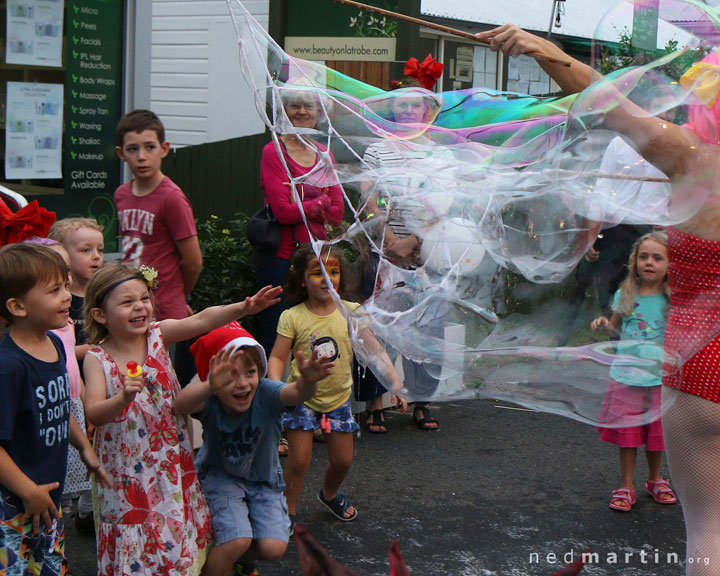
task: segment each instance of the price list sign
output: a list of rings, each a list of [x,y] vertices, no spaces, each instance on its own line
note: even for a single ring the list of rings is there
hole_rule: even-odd
[[[65,192],[73,195],[78,192],[86,192],[112,194],[119,181],[119,162],[115,154],[115,128],[121,112],[122,76],[123,0],[100,0],[93,2],[78,0],[68,0],[67,5],[67,40],[65,96],[66,108],[65,143],[64,149],[65,159]]]

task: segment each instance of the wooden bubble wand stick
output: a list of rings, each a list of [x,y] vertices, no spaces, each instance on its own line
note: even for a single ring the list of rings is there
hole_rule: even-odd
[[[396,19],[407,21],[412,23],[441,31],[481,43],[489,44],[480,40],[472,33],[452,28],[432,22],[416,18],[377,7],[358,2],[354,0],[332,0],[337,3],[355,7],[363,10],[380,14]],[[570,67],[571,63],[565,60],[555,58],[541,52],[534,52],[527,55],[539,60],[543,60],[552,63]]]

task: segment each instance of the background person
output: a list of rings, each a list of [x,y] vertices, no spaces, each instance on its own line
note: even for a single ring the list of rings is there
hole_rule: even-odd
[[[616,353],[621,356],[634,356],[655,361],[658,366],[662,365],[662,355],[668,303],[667,288],[667,235],[660,231],[643,236],[634,244],[628,262],[628,273],[614,297],[612,317],[601,316],[592,321],[592,329],[621,336]],[[646,424],[623,427],[599,427],[601,440],[617,445],[619,450],[622,486],[614,491],[609,505],[611,509],[628,512],[635,503],[634,474],[638,447],[645,444],[649,478],[644,487],[659,504],[671,504],[678,501],[667,482],[660,475],[662,453],[665,449],[660,417]],[[610,370],[610,378],[600,418],[601,424],[620,423],[641,413],[649,406],[652,413],[659,415],[661,410],[661,374],[659,369],[638,371],[636,366],[629,367],[614,363]]]
[[[409,174],[405,176],[390,175],[377,183],[377,192],[373,194],[368,203],[371,210],[387,210],[388,216],[387,225],[384,230],[384,255],[393,265],[412,270],[421,264],[419,257],[421,241],[407,226],[408,217],[415,219],[421,214],[426,214],[427,209],[412,196],[420,192],[418,181]],[[393,90],[403,89],[403,96],[398,91],[391,100],[389,109],[391,121],[406,124],[418,124],[431,122],[433,114],[427,99],[431,94],[416,77],[406,77],[393,85]],[[367,148],[363,157],[364,164],[369,168],[376,170],[401,167],[410,159],[422,159],[426,153],[422,150],[417,150],[401,141],[382,141]],[[416,396],[431,397],[440,382],[432,376],[425,365],[403,357],[402,361],[405,386]],[[372,374],[364,381],[358,377],[359,386],[363,387],[364,397],[370,398],[370,416],[367,422],[370,433],[382,433],[387,431],[382,406],[382,396],[386,391]],[[435,431],[439,429],[439,422],[431,416],[428,402],[416,401],[413,408],[413,421],[420,430]],[[364,282],[366,299],[373,293],[378,258],[372,258],[364,276],[374,279],[372,283]],[[434,336],[442,338],[442,325],[430,326]],[[360,376],[364,370],[358,366],[356,373]],[[392,187],[392,195],[387,189],[387,185]],[[430,86],[435,84],[434,78]]]
[[[254,256],[257,287],[268,285],[279,286],[284,285],[292,254],[299,243],[308,242],[311,234],[316,239],[323,240],[327,239],[326,225],[337,226],[342,222],[344,211],[343,192],[330,166],[336,161],[326,147],[312,140],[305,134],[287,133],[279,136],[280,154],[272,141],[263,148],[260,167],[260,175],[265,204],[269,204],[275,217],[282,225],[282,239],[276,255],[269,261],[261,262]],[[311,92],[284,90],[282,96],[283,106],[288,119],[295,128],[311,130],[316,129],[322,114],[319,97]],[[275,342],[277,325],[281,313],[288,307],[284,295],[277,304],[258,314],[259,340],[269,357]],[[298,178],[314,172],[313,182],[327,182],[324,186],[300,184],[298,190],[303,211],[308,221],[309,231],[302,219],[300,208],[296,203],[283,160],[286,164],[293,178]]]
[[[192,312],[186,302],[202,271],[202,254],[199,244],[193,211],[189,201],[181,189],[162,172],[162,160],[169,154],[170,144],[165,139],[164,126],[156,114],[148,110],[134,110],[120,119],[116,131],[117,142],[116,151],[119,158],[127,164],[134,177],[131,181],[121,185],[115,192],[114,199],[118,215],[118,231],[122,238],[123,260],[137,267],[144,264],[158,271],[157,291],[155,301],[157,320],[187,318]],[[189,349],[190,342],[177,342],[171,353],[181,385],[187,384],[196,372]]]

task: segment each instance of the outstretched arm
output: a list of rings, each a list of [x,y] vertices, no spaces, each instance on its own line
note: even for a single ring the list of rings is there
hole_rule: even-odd
[[[553,43],[546,39],[519,28],[512,24],[506,24],[497,28],[476,34],[477,39],[488,43],[492,51],[499,51],[514,58],[520,55],[540,52],[557,59],[571,62],[569,67],[553,63],[538,58],[538,62],[548,75],[552,77],[564,91],[570,94],[581,92],[601,76],[589,66],[571,57]]]
[[[652,116],[629,100],[609,83],[603,86],[603,100],[611,100],[615,105],[605,114],[605,126],[628,137],[644,157],[671,178],[692,174],[705,170],[705,166],[716,161],[717,153],[698,152],[700,141],[693,133],[686,129]],[[488,42],[492,50],[499,51],[512,57],[539,51],[545,52],[550,56],[571,61],[570,67],[539,60],[540,65],[558,84],[567,93],[579,93],[603,77],[589,66],[570,57],[550,41],[523,30],[512,24],[505,25],[476,35],[481,41]]]
[[[164,320],[158,323],[167,347],[174,342],[184,341],[206,333],[247,315],[255,314],[280,301],[281,287],[266,286],[253,296],[247,298],[243,301],[223,306],[213,306],[189,317],[180,320],[174,319]]]

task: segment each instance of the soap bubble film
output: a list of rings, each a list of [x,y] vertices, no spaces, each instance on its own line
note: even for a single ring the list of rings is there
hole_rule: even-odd
[[[632,242],[654,228],[681,225],[695,216],[711,195],[706,174],[687,174],[675,181],[638,152],[640,135],[632,140],[613,123],[620,113],[666,125],[687,125],[706,143],[716,145],[718,120],[705,85],[718,68],[697,72],[696,63],[720,43],[716,10],[694,1],[660,1],[657,49],[601,78],[579,95],[538,97],[481,88],[435,93],[415,86],[385,92],[320,64],[287,56],[237,0],[228,0],[239,43],[240,58],[259,113],[279,151],[279,135],[296,133],[310,147],[319,142],[335,155],[318,152],[318,167],[299,178],[288,174],[289,190],[299,205],[303,183],[321,187],[340,183],[344,191],[346,225],[328,230],[328,240],[312,242],[317,255],[326,242],[348,251],[357,277],[361,307],[351,313],[338,303],[347,318],[357,359],[387,385],[391,381],[368,336],[368,331],[383,344],[404,377],[403,395],[410,400],[440,401],[476,397],[500,399],[596,425],[616,427],[644,424],[657,418],[664,407],[643,401],[635,412],[612,416],[602,407],[612,370],[627,374],[628,388],[643,391],[637,383],[680,372],[683,363],[719,332],[716,320],[680,350],[667,350],[641,330],[636,339],[619,341],[589,327],[593,318],[610,313],[617,284],[625,277]],[[285,107],[296,101],[312,102],[321,110],[315,128],[293,126]],[[620,2],[599,25],[595,38],[618,37],[609,27],[632,5]],[[603,56],[599,41],[592,44],[593,65],[597,68]],[[687,139],[687,147],[712,153],[693,136]]]

